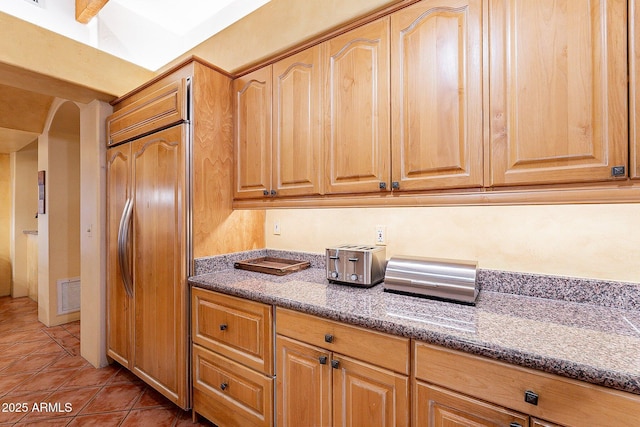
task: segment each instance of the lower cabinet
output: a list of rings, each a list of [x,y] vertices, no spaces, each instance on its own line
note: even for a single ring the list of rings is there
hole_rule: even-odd
[[[332,412],[332,370],[329,357],[326,350],[278,335],[276,339],[277,369],[277,418],[279,426],[331,426]]]
[[[414,426],[472,426],[476,427],[487,426],[494,426],[529,427],[529,416],[493,405],[444,389],[417,380],[413,390],[415,401],[415,415]]]
[[[283,309],[277,309],[276,342],[277,424],[284,427],[311,426],[409,426],[409,380],[408,373],[409,351],[409,340],[359,328]]]
[[[414,426],[471,426],[542,427],[625,426],[637,425],[637,418],[640,411],[640,396],[635,395],[492,360],[415,341],[413,350],[415,382],[413,390]]]
[[[429,344],[350,325],[283,308],[273,306],[198,288],[192,288],[192,346],[193,410],[221,427],[269,426],[294,427],[383,427],[545,427],[636,426],[640,407],[640,396],[505,363]]]
[[[192,287],[192,337],[193,410],[221,427],[226,426],[238,427],[253,426],[267,427],[273,425],[273,400],[274,396],[273,373],[273,319],[271,306]]]
[[[196,345],[193,349],[194,395],[194,409],[220,426],[273,426],[272,414],[273,410],[273,379],[222,356]]]

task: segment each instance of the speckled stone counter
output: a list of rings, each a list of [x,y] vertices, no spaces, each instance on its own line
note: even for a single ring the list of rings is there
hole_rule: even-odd
[[[326,280],[322,257],[312,260],[311,268],[284,277],[233,269],[233,256],[215,259],[213,267],[196,269],[197,275],[188,280],[192,285],[318,316],[426,342],[620,390],[640,394],[640,312],[636,307],[638,286],[621,283],[616,295],[602,301],[619,300],[619,303],[599,304],[572,301],[562,297],[554,299],[504,292],[505,288],[524,288],[512,284],[484,283],[475,307],[383,292],[382,284],[367,289],[331,284]],[[506,275],[484,273],[494,281]],[[532,293],[530,282],[523,293]],[[264,256],[264,252],[256,251],[253,256]],[[248,257],[239,254],[236,260]]]

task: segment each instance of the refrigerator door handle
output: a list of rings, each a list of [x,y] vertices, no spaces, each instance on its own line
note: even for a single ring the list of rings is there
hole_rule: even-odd
[[[130,258],[128,252],[130,237],[131,222],[132,218],[133,204],[131,199],[127,199],[120,222],[118,237],[118,263],[125,290],[130,297],[133,298],[132,272],[131,271]]]

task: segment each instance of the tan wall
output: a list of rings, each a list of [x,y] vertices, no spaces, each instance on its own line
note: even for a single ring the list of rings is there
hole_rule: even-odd
[[[0,296],[10,295],[11,289],[11,277],[12,279],[10,239],[11,241],[11,209],[12,205],[10,154],[0,154]]]
[[[50,249],[55,249],[50,252],[50,269],[57,272],[57,279],[71,278],[80,276],[80,217],[79,141],[78,137],[49,135],[50,148],[48,186],[49,196],[48,200]]]
[[[106,300],[105,293],[106,259],[105,228],[106,224],[105,189],[106,132],[104,124],[107,116],[112,112],[111,105],[98,101],[81,106],[80,130],[81,134],[80,161],[80,192],[82,207],[80,215],[81,279],[82,286],[81,301],[81,355],[96,367],[106,366]]]
[[[374,243],[375,225],[387,225],[387,257],[404,254],[433,257],[478,260],[480,268],[635,282],[640,282],[640,229],[637,225],[640,218],[640,204],[618,205],[505,206],[462,207],[293,210],[272,210],[267,212],[266,223],[267,248],[324,253],[324,247],[344,243]],[[273,225],[276,220],[280,222],[281,236],[273,235]]]
[[[12,297],[20,297],[29,295],[28,270],[28,237],[22,231],[27,230],[38,230],[38,221],[35,217],[37,209],[38,186],[37,188],[38,149],[37,140],[19,151],[12,154],[13,174],[12,182],[13,190],[13,204],[12,208],[13,222],[13,255],[12,259],[13,269],[13,282]],[[31,238],[37,239],[37,235]]]
[[[0,79],[8,79],[8,84],[14,84],[25,89],[63,97],[88,103],[87,96],[92,96],[105,100],[105,94],[119,96],[152,78],[155,73],[96,49],[4,13],[0,11],[0,26],[5,34],[11,34],[11,37],[0,37]],[[22,81],[9,81],[16,69],[29,70],[38,74],[17,75]],[[76,83],[78,88],[67,83]]]
[[[47,132],[39,137],[38,152],[38,169],[46,171],[46,213],[39,215],[38,222],[39,237],[38,278],[38,312],[39,320],[49,326],[61,324],[80,319],[79,312],[61,315],[57,315],[57,280],[80,277],[80,171],[80,116],[78,107],[71,103],[62,103],[57,99],[52,107],[53,118]]]
[[[194,54],[232,73],[250,64],[257,62],[330,30],[380,8],[398,2],[398,0],[351,0],[347,1],[331,0],[272,0],[248,16],[213,36],[180,58]]]

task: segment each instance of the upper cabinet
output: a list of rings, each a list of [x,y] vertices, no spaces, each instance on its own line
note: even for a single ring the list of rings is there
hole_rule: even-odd
[[[391,54],[392,158],[392,180],[394,189],[409,190],[461,187],[480,187],[483,183],[482,85],[483,81],[482,52],[482,0],[425,0],[391,15]]]
[[[389,63],[389,19],[386,17],[350,31],[325,42],[325,60],[326,68],[324,85],[325,107],[325,193],[351,193],[377,191],[387,189],[390,174]]]
[[[321,46],[318,45],[282,60],[273,65],[273,110],[272,189],[276,191],[275,196],[287,196],[317,194],[321,194],[321,173],[323,162],[321,147],[322,129],[322,87]]]
[[[108,146],[131,140],[159,129],[171,126],[188,119],[187,94],[187,79],[182,79],[169,82],[146,96],[122,108],[119,113],[107,119]]]
[[[267,196],[271,190],[271,126],[272,68],[268,66],[234,80],[234,129],[235,133],[234,140],[235,171],[234,198],[251,198]]]
[[[628,138],[627,131],[627,79],[626,2],[615,0],[580,0],[536,1],[490,0],[489,6],[490,116],[491,186],[601,181],[614,178],[619,173],[626,176]]]
[[[320,53],[322,46],[316,46],[271,65],[257,70],[234,81],[235,107],[235,153],[236,159],[235,198],[240,199],[321,194],[322,190],[321,174],[323,162],[321,147],[322,94],[321,90],[322,74]]]
[[[640,5],[637,0],[630,0],[629,3],[629,68],[629,91],[630,89],[629,97],[630,163],[630,178],[640,179],[640,85]]]
[[[236,80],[236,207],[301,206],[423,205],[635,202],[640,178],[640,143],[637,134],[640,96],[637,46],[640,42],[638,1],[596,0],[519,1],[513,0],[406,0],[309,43],[307,48],[292,55],[283,54],[277,61]],[[271,203],[244,199],[269,198]]]

